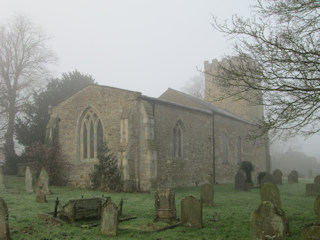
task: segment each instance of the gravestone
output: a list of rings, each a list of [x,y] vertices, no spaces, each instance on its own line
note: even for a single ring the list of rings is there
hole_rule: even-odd
[[[201,185],[200,199],[201,203],[205,206],[213,206],[213,197],[214,199],[213,185],[209,183],[208,183]]]
[[[320,184],[306,184],[306,195],[309,196],[316,196],[320,194]]]
[[[50,190],[49,189],[49,177],[45,169],[46,168],[42,168],[40,173],[38,182],[38,186],[41,190],[42,191],[46,194],[51,194]]]
[[[266,201],[270,201],[277,209],[281,209],[281,205],[280,194],[278,187],[274,184],[270,183],[265,183],[267,184],[262,185],[260,189],[260,192],[261,202]]]
[[[181,224],[184,226],[194,228],[202,228],[202,205],[200,201],[198,200],[193,196],[186,196],[181,202]]]
[[[235,176],[235,190],[238,190],[243,191],[247,190],[245,180],[245,176],[242,171],[238,171],[236,175]]]
[[[174,192],[170,189],[160,189],[155,192],[155,207],[156,213],[155,220],[175,220],[176,218],[175,198],[175,196]]]
[[[288,183],[292,184],[293,183],[298,183],[298,172],[294,170],[294,171],[291,172],[288,176]]]
[[[320,238],[320,223],[313,223],[306,226],[302,229],[301,236],[301,240],[319,240]]]
[[[314,205],[314,210],[317,216],[318,216],[318,220],[320,221],[320,196],[319,194],[315,200]]]
[[[9,240],[11,239],[10,235],[10,231],[8,221],[8,209],[6,204],[4,200],[0,197],[0,239],[3,240]]]
[[[5,189],[6,188],[5,183],[5,177],[3,171],[2,167],[1,169],[0,167],[0,189]]]
[[[259,206],[257,210],[255,210],[250,219],[250,232],[251,240],[265,239],[282,240],[284,239],[285,231],[285,225],[281,216],[277,212],[276,208],[271,202],[267,201],[263,201]]]
[[[319,184],[320,186],[320,175],[317,175],[314,179],[314,184]]]
[[[271,183],[273,184],[274,182],[273,175],[268,172],[266,172],[262,178],[260,184],[260,186],[262,186],[267,183]]]
[[[277,169],[273,171],[273,175],[274,183],[280,185],[282,185],[282,175],[283,175],[281,171],[282,170]]]
[[[37,191],[36,194],[36,201],[40,203],[47,203],[46,196],[46,194],[42,191],[41,186],[39,186]]]
[[[101,233],[110,236],[116,236],[118,231],[119,214],[117,206],[113,202],[109,201],[103,208],[102,212],[101,221]]]
[[[30,169],[31,168],[27,166],[26,168],[25,175],[25,187],[27,192],[31,192],[35,191],[33,189],[33,185],[32,174]]]
[[[260,192],[261,202],[266,201],[267,201],[271,202],[276,209],[277,210],[277,214],[281,217],[284,224],[285,232],[285,233],[289,233],[289,222],[285,215],[285,213],[281,207],[280,193],[278,188],[277,185],[271,183],[267,183],[262,186],[261,185]]]

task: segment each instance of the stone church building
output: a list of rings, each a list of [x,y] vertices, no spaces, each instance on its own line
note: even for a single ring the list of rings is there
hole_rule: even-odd
[[[246,103],[240,102],[227,102],[213,103],[211,96],[218,93],[212,78],[206,76],[206,98],[202,100],[170,88],[158,98],[147,97],[140,93],[106,86],[90,85],[77,92],[51,109],[51,118],[47,126],[47,131],[52,133],[53,127],[57,128],[57,137],[63,156],[63,174],[69,185],[77,187],[91,187],[90,176],[97,161],[97,146],[102,142],[106,142],[111,150],[118,158],[118,164],[123,178],[125,191],[151,191],[156,188],[171,187],[192,186],[208,182],[217,183],[232,182],[242,160],[251,161],[255,167],[255,173],[270,170],[269,146],[267,142],[249,137],[250,133],[258,129],[256,121],[263,118],[263,110],[261,106],[250,106]],[[209,71],[216,62],[211,63],[205,62],[205,69]]]

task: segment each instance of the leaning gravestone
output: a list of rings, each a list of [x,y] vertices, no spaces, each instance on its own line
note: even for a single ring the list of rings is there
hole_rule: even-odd
[[[4,200],[0,197],[0,239],[3,240],[9,240],[11,239],[10,234],[9,226],[8,221],[8,209],[6,204]]]
[[[298,183],[298,172],[294,170],[294,171],[291,172],[288,176],[288,183],[292,184],[293,183]]]
[[[198,200],[193,196],[186,196],[181,202],[181,224],[184,226],[194,228],[202,228],[202,205],[200,201]]]
[[[51,193],[49,189],[49,177],[45,169],[46,168],[42,168],[40,173],[38,183],[38,187],[41,188],[41,191],[46,194],[51,194]]]
[[[30,169],[31,168],[27,166],[26,168],[25,175],[25,187],[27,192],[31,192],[35,191],[33,189],[33,185],[32,174]]]
[[[6,188],[5,183],[5,177],[3,171],[2,167],[1,169],[0,167],[0,189],[5,189]]]
[[[318,220],[320,221],[320,196],[319,194],[315,200],[314,205],[314,210],[317,216],[318,216]]]
[[[244,191],[248,189],[246,189],[245,176],[242,171],[238,171],[236,175],[235,176],[235,190],[236,190]]]
[[[250,230],[251,240],[262,240],[267,239],[280,240],[284,240],[285,229],[285,225],[281,216],[278,215],[276,207],[272,203],[268,201],[263,201],[259,206],[257,210],[251,215],[250,222]]]
[[[272,175],[268,172],[266,172],[262,178],[260,184],[260,186],[262,186],[267,183],[274,183],[274,180],[273,175]]]
[[[206,183],[201,186],[200,200],[203,205],[206,206],[213,206],[213,197],[214,199],[213,185],[209,183]]]
[[[313,223],[306,226],[302,229],[301,236],[301,240],[319,240],[320,238],[320,223]]]
[[[116,236],[118,231],[119,214],[117,206],[112,202],[110,201],[103,207],[101,221],[101,233],[110,236]]]
[[[174,191],[173,191],[169,189],[160,189],[155,192],[155,207],[156,213],[155,220],[175,220],[176,218],[175,198],[175,196]]]
[[[280,185],[282,185],[282,175],[283,175],[281,171],[282,170],[277,169],[273,171],[273,175],[274,183]]]

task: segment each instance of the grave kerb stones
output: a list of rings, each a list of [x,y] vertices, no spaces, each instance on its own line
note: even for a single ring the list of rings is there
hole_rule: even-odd
[[[0,239],[3,240],[9,240],[11,239],[10,235],[10,231],[8,222],[8,218],[9,214],[8,213],[8,209],[6,204],[4,200],[0,197]]]
[[[175,196],[174,191],[170,189],[160,189],[155,192],[155,220],[163,220],[167,221],[170,220],[174,220],[177,218],[176,217]]]
[[[202,228],[202,205],[200,201],[193,196],[186,196],[181,202],[181,224],[184,226],[194,228]]]
[[[201,185],[200,195],[200,199],[201,203],[205,206],[213,206],[213,202],[214,194],[213,185],[209,183],[208,183]]]
[[[112,202],[111,201],[106,204],[105,205],[102,210],[101,223],[101,233],[110,236],[116,236],[118,231],[119,214],[117,206]]]

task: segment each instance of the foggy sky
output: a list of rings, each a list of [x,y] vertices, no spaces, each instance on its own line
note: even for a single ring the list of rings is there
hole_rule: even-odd
[[[0,22],[3,23],[17,14],[23,15],[31,19],[34,24],[41,27],[46,33],[51,35],[50,47],[57,54],[58,60],[57,64],[52,67],[54,77],[60,77],[62,72],[70,72],[77,68],[79,72],[92,75],[98,84],[121,88],[140,92],[148,96],[157,97],[170,87],[178,90],[182,88],[187,80],[199,73],[197,69],[203,69],[203,61],[215,59],[220,59],[223,55],[232,53],[232,43],[211,27],[212,13],[220,19],[230,19],[233,14],[249,16],[249,4],[254,2],[249,0],[90,0],[0,0]],[[319,141],[311,138],[309,145],[300,140],[298,144],[303,149],[307,148],[306,154],[320,158],[316,147]]]

